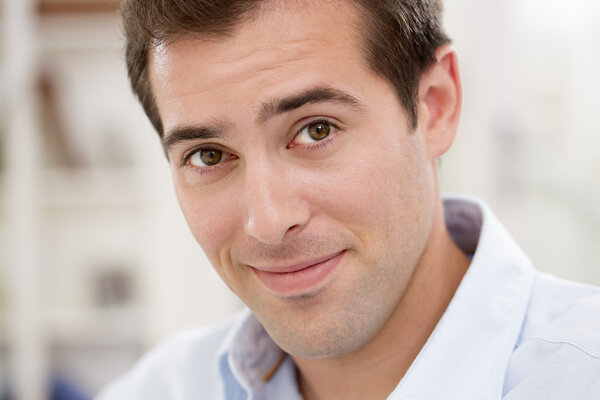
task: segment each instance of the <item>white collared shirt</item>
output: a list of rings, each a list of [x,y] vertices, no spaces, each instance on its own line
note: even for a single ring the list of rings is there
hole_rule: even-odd
[[[600,400],[600,289],[589,285],[567,282],[535,271],[528,260],[486,205],[473,199],[453,198],[444,200],[444,211],[449,232],[457,244],[465,251],[473,254],[472,262],[449,306],[420,353],[388,399],[393,400],[488,400],[497,399],[516,400],[557,399]],[[270,338],[250,311],[245,310],[233,320],[215,329],[191,331],[181,334],[149,353],[128,373],[115,382],[98,396],[98,400],[180,400],[213,399],[292,400],[301,399],[296,382],[296,369],[291,358],[283,353]]]

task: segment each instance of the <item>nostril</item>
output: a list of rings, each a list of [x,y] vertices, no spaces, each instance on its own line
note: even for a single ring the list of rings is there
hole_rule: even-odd
[[[288,232],[293,232],[297,231],[301,229],[301,226],[297,224],[292,226],[288,229]]]

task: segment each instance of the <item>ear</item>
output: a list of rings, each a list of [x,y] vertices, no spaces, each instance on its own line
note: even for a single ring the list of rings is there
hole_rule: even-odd
[[[449,149],[455,137],[459,121],[462,101],[462,89],[457,56],[455,51],[450,45],[439,47],[436,53],[437,63],[424,73],[420,81],[419,90],[419,127],[425,140],[428,156],[432,159],[438,158]]]

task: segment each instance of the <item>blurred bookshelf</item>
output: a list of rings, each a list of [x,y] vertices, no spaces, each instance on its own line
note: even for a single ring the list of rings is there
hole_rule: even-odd
[[[118,8],[119,1],[115,0],[40,0],[37,4],[37,13],[42,16],[55,15],[74,15],[79,16],[89,14],[114,14]]]
[[[31,387],[58,376],[88,398],[131,366],[145,349],[183,328],[216,322],[237,309],[239,305],[220,281],[189,234],[177,207],[170,181],[170,173],[158,140],[131,92],[125,70],[121,29],[116,11],[119,1],[71,0],[44,0],[36,3],[29,17],[32,78],[29,122],[34,121],[28,146],[15,146],[8,125],[0,125],[0,288],[0,399],[9,390],[33,398]],[[21,237],[18,251],[14,251],[15,213],[30,223],[34,236],[30,244]],[[15,340],[15,326],[34,327],[32,349],[26,349],[26,339]],[[21,204],[9,192],[24,186],[36,195]],[[15,277],[20,273],[15,263],[30,262],[31,282],[21,276],[14,291]],[[21,289],[35,294],[36,302],[24,309],[16,303],[30,302],[14,292]],[[11,104],[1,95],[0,115],[9,112]],[[9,93],[11,83],[0,79],[0,89]],[[21,353],[25,357],[20,370],[14,366]],[[15,314],[15,310],[32,312],[32,316]],[[3,61],[0,72],[9,69]]]

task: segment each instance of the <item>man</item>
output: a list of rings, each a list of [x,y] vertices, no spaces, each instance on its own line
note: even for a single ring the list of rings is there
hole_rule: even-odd
[[[122,8],[127,32],[127,62],[132,85],[159,134],[171,166],[177,195],[191,231],[224,281],[248,305],[248,310],[220,328],[185,333],[150,353],[134,369],[102,393],[100,399],[595,399],[600,398],[600,293],[597,288],[563,282],[534,271],[527,260],[484,204],[468,199],[440,199],[437,180],[437,159],[449,149],[456,132],[461,106],[461,84],[456,55],[440,25],[440,4],[434,0],[274,0],[184,1],[126,0]]]

